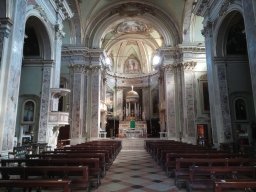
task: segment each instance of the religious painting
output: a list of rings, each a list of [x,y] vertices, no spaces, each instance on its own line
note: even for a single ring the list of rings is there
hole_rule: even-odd
[[[141,33],[149,31],[149,29],[147,25],[141,22],[137,21],[125,21],[118,25],[117,29],[115,30],[119,33]]]
[[[141,71],[141,67],[139,62],[137,62],[139,61],[133,58],[131,58],[129,59],[125,62],[124,73],[129,73],[133,74],[136,73],[140,73]]]
[[[32,123],[34,123],[35,117],[35,110],[36,104],[35,106],[35,101],[31,100],[26,100],[23,105],[22,120],[22,122],[27,124]]]
[[[200,99],[201,109],[203,113],[209,113],[210,109],[209,93],[208,88],[208,84],[207,77],[205,76],[201,76],[199,81],[200,91]]]

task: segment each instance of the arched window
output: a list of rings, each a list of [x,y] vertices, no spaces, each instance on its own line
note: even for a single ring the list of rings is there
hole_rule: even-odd
[[[235,114],[236,120],[247,120],[247,109],[245,100],[243,98],[239,98],[235,100]]]
[[[34,100],[26,100],[23,104],[22,120],[23,123],[26,124],[34,123],[35,119],[35,113],[36,105]]]

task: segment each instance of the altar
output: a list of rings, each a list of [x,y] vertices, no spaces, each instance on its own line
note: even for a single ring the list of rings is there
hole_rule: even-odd
[[[130,128],[130,121],[121,121],[119,124],[119,137],[132,138],[146,138],[147,136],[147,129],[146,122],[144,121],[136,121],[136,125],[135,128]]]

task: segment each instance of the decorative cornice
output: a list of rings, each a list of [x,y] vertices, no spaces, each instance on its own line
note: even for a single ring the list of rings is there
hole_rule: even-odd
[[[208,5],[209,1],[207,0],[198,0],[196,4],[195,5],[194,10],[193,8],[193,13],[198,16],[202,16],[202,18],[205,14],[208,8]]]
[[[73,13],[68,4],[66,0],[50,0],[50,1],[53,6],[55,10],[55,11],[59,13],[63,21],[64,20],[69,19],[73,17],[74,14]]]
[[[10,18],[0,18],[0,43],[4,41],[3,40],[4,38],[8,38],[11,30],[12,24],[13,24]]]
[[[155,71],[148,74],[135,74],[131,75],[116,73],[110,71],[106,71],[106,74],[112,77],[122,79],[142,79],[154,76],[158,74],[158,71]]]
[[[187,44],[182,44],[178,45],[178,46],[180,50],[180,51],[185,52],[189,52],[200,53],[204,53],[205,51],[205,46],[204,42],[200,42],[200,43],[195,44],[191,44],[185,45]]]
[[[230,5],[231,4],[235,1],[233,0],[224,0],[224,1],[221,6],[219,13],[219,16],[221,16],[225,15],[228,9],[228,8]]]
[[[186,70],[190,70],[188,71],[194,70],[194,69],[197,64],[195,61],[189,61],[191,62],[186,62],[182,64],[183,69]]]
[[[33,67],[31,66],[36,67],[53,67],[55,63],[55,61],[53,60],[44,60],[40,58],[30,58],[28,59],[23,59],[22,64],[23,67]]]
[[[182,61],[183,55],[182,51],[178,48],[163,48],[159,49],[159,54],[163,59],[163,64],[167,63],[169,64],[170,62],[175,63],[181,62]]]

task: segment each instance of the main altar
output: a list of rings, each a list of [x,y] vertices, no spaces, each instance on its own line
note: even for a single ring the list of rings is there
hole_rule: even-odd
[[[119,137],[134,138],[143,138],[147,137],[147,130],[146,121],[142,121],[141,117],[142,117],[141,107],[139,103],[139,95],[135,90],[134,92],[133,87],[132,85],[132,90],[128,92],[125,101],[126,101],[124,109],[124,121],[120,121],[119,126]]]
[[[119,124],[119,137],[134,138],[143,138],[147,137],[147,129],[146,122],[144,121],[135,121],[135,128],[131,128],[130,123],[132,122],[128,121],[121,121]]]

